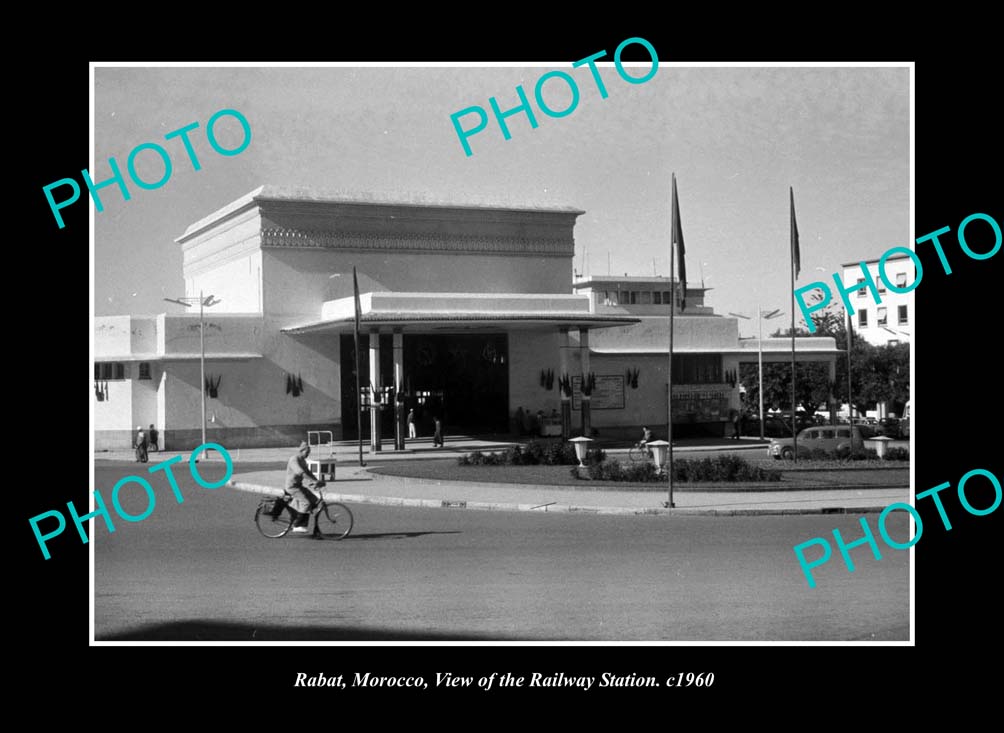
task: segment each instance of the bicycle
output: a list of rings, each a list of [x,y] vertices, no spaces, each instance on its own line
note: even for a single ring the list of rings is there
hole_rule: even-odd
[[[640,441],[631,447],[628,456],[631,461],[638,462],[648,461],[652,459],[652,452],[645,442]]]
[[[313,520],[314,526],[312,537],[322,539],[341,539],[347,536],[353,528],[354,518],[350,509],[345,505],[339,502],[324,500],[323,492],[317,491],[320,499],[309,513]],[[296,515],[289,505],[292,498],[290,494],[284,492],[283,497],[266,497],[261,499],[255,513],[254,521],[261,534],[269,538],[281,538],[291,531]]]

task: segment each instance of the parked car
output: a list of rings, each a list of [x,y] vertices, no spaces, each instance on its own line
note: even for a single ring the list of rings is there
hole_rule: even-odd
[[[883,418],[879,424],[880,434],[895,439],[901,439],[903,436],[901,428],[901,421],[896,418]]]
[[[786,422],[777,417],[768,416],[764,423],[764,436],[769,438],[772,437],[790,437],[792,434],[790,422]],[[756,418],[747,418],[743,420],[742,430],[744,435],[749,436],[758,436],[760,429],[760,421]]]
[[[869,423],[857,423],[857,420],[854,425],[860,433],[863,439],[869,439],[882,434],[877,426]]]
[[[862,426],[839,426],[830,426],[810,427],[799,432],[797,441],[800,448],[833,451],[846,447],[857,447],[863,446]],[[790,438],[776,438],[771,440],[768,449],[768,455],[778,459],[790,459],[794,457],[794,441]]]

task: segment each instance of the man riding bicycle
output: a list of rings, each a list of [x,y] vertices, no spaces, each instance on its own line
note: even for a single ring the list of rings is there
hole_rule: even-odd
[[[306,460],[310,453],[310,445],[306,442],[301,442],[297,453],[289,459],[286,472],[285,492],[291,497],[289,504],[290,510],[296,513],[292,529],[296,533],[304,533],[308,532],[309,513],[320,499],[311,490],[324,486],[324,482],[319,480],[310,470]]]
[[[642,439],[638,442],[638,447],[651,456],[651,450],[647,444],[652,441],[653,437],[651,430],[646,426],[644,426]]]

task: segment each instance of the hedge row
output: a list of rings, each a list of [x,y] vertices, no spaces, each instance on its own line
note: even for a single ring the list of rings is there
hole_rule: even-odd
[[[477,451],[458,457],[458,466],[480,465],[498,465],[507,466],[530,465],[573,465],[577,466],[579,462],[575,454],[574,444],[557,440],[533,440],[523,445],[512,446],[501,452],[486,452]],[[586,460],[587,465],[605,461],[606,455],[602,449],[592,449],[587,452]]]
[[[723,455],[712,458],[692,459],[678,459],[674,461],[674,481],[683,482],[776,482],[781,480],[781,471],[752,465],[739,456]],[[621,464],[615,458],[603,462],[588,465],[587,472],[591,480],[638,482],[665,482],[667,477],[657,472],[653,462]],[[579,476],[577,469],[573,468],[571,474],[575,477]]]
[[[798,456],[799,460],[831,460],[835,459],[856,461],[865,460],[878,460],[878,453],[873,449],[858,448],[852,449],[846,447],[836,450],[828,450],[798,447]],[[909,461],[909,450],[905,448],[894,447],[887,449],[884,457],[885,461]]]

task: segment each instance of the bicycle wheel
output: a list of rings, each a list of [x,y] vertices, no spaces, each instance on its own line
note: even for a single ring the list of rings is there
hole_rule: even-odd
[[[644,459],[643,453],[639,447],[636,445],[629,450],[629,459],[633,462],[640,461]]]
[[[322,537],[328,539],[342,539],[351,532],[354,522],[353,514],[347,506],[338,502],[326,502],[321,510],[316,514],[315,531]]]
[[[288,507],[284,507],[280,513],[276,516],[265,510],[264,503],[259,505],[255,515],[255,522],[258,529],[263,536],[270,538],[277,538],[282,537],[290,531],[293,523],[293,518]]]

